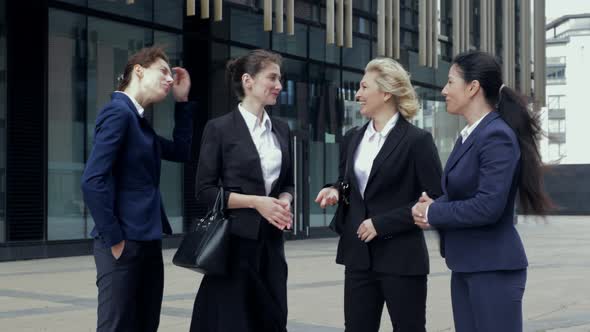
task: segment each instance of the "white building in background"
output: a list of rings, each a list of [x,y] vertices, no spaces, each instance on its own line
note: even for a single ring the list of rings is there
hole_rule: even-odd
[[[548,163],[571,164],[590,164],[590,12],[589,14],[567,15],[559,18],[546,25],[546,107],[542,115],[543,122],[543,129],[549,134],[541,142],[541,151],[544,162]]]

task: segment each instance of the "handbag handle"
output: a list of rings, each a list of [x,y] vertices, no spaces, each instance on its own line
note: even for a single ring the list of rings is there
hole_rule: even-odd
[[[224,190],[223,186],[219,186],[218,192],[215,203],[214,204],[212,212],[215,213],[220,213],[223,215],[225,209],[224,194]]]

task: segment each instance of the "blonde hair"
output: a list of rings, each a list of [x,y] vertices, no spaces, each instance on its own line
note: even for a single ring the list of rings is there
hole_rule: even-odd
[[[415,116],[419,109],[419,105],[416,93],[411,83],[409,73],[397,62],[390,58],[375,58],[368,63],[364,71],[377,73],[375,80],[377,85],[382,92],[390,93],[393,97],[399,111],[405,119],[410,119]]]

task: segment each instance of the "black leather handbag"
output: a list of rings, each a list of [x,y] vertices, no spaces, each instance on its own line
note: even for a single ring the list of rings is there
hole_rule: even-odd
[[[348,159],[347,159],[344,178],[343,177],[343,181],[337,183],[336,188],[339,194],[339,200],[337,208],[329,227],[333,231],[340,235],[343,233],[343,228],[345,224],[345,220],[350,202],[349,203],[350,187],[348,173]]]
[[[224,197],[224,189],[220,187],[213,209],[208,212],[206,216],[198,221],[194,230],[186,234],[173,258],[173,264],[183,267],[208,275],[222,275],[227,274],[228,268],[228,263],[230,232],[230,220],[225,216]]]

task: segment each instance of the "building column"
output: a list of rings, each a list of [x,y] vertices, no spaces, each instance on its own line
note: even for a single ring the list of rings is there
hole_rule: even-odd
[[[546,105],[545,95],[546,75],[546,44],[545,40],[546,36],[545,26],[546,22],[545,15],[545,0],[535,0],[534,5],[534,33],[534,96],[535,103],[538,107],[542,107]]]

